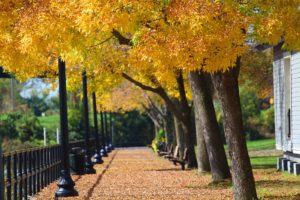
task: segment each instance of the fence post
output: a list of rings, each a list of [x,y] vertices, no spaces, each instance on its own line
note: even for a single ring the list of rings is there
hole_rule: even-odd
[[[60,144],[60,135],[59,128],[57,128],[56,131],[56,138],[57,144]]]
[[[2,146],[2,138],[0,135],[0,200],[4,200],[4,186],[5,188],[4,183],[4,167],[3,163],[4,159],[3,161]]]
[[[45,146],[47,146],[47,131],[45,127],[43,129],[44,145]]]

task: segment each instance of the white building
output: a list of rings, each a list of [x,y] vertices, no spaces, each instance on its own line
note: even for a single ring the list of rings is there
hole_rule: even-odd
[[[300,52],[295,52],[285,51],[281,49],[282,44],[274,47],[273,77],[274,79],[274,98],[275,120],[276,149],[282,150],[284,154],[283,158],[278,159],[278,168],[282,170],[287,170],[292,173],[296,174],[300,173],[300,150]]]

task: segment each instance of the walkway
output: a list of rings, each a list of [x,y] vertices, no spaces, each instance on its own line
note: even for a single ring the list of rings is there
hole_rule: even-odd
[[[132,148],[128,149],[117,149],[112,152],[109,157],[104,158],[105,163],[101,165],[94,165],[98,175],[93,175],[73,176],[73,179],[76,183],[76,188],[79,192],[79,196],[75,198],[64,198],[69,200],[78,199],[110,200],[115,199],[125,200],[128,199],[150,199],[154,200],[163,199],[215,199],[231,199],[231,187],[223,187],[209,186],[210,179],[210,175],[197,175],[195,171],[180,171],[180,166],[174,166],[168,161],[155,155],[149,148]],[[54,199],[54,193],[57,188],[56,183],[53,183],[36,196],[38,200]]]

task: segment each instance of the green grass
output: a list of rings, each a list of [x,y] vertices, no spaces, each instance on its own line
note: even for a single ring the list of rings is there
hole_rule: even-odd
[[[262,139],[264,140],[248,141],[247,143],[248,151],[261,150],[271,149],[275,149],[275,139]]]
[[[253,168],[276,168],[277,156],[259,156],[251,157],[250,155],[250,158],[251,164]],[[275,149],[275,139],[262,139],[264,140],[248,141],[247,142],[248,151],[253,151],[266,150],[270,149],[271,150]]]
[[[275,139],[261,139],[263,140],[247,141],[247,145],[248,151],[266,150],[269,149],[275,149]],[[228,146],[226,145],[224,145],[226,151],[228,151]]]
[[[60,127],[59,122],[60,118],[58,114],[57,115],[53,115],[42,117],[38,117],[39,120],[41,125],[47,129],[48,130],[50,130],[55,131],[57,127],[58,128]]]
[[[260,157],[252,157],[250,158],[251,162],[252,165],[255,166],[263,166],[261,165],[270,166],[275,166],[277,161],[277,156],[264,156]]]
[[[255,158],[254,156],[252,157],[250,156],[251,163],[254,168],[274,168],[276,165],[277,160],[277,156],[264,156],[266,155],[258,156],[256,154]],[[275,149],[275,139],[261,139],[263,140],[247,141],[248,152],[254,151],[267,150],[269,149],[271,150]],[[228,150],[228,148],[226,144],[225,147],[226,153]]]

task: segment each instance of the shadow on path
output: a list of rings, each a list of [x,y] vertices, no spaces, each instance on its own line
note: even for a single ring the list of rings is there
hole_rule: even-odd
[[[87,194],[87,197],[85,198],[86,200],[90,199],[97,185],[99,185],[100,182],[103,176],[109,168],[114,159],[118,152],[118,150],[115,150],[115,152],[113,156],[112,157],[112,158],[106,166],[104,170],[99,175],[95,183],[89,190]]]

